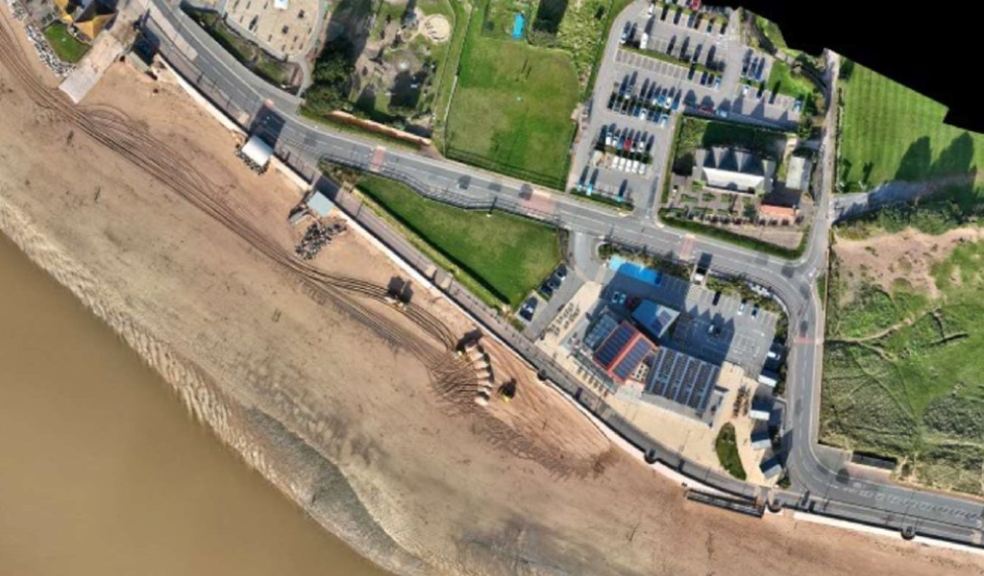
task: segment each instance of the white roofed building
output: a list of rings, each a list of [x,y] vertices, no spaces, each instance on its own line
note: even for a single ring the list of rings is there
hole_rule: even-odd
[[[766,194],[772,190],[775,163],[746,150],[728,147],[713,147],[698,150],[695,155],[694,177],[704,183],[706,187],[722,191],[752,194]]]
[[[273,149],[267,142],[257,135],[253,135],[249,139],[241,148],[239,152],[240,156],[256,169],[260,171],[265,170],[273,154]]]

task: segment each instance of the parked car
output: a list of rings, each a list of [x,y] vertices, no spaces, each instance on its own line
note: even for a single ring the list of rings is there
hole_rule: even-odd
[[[561,263],[554,271],[554,275],[562,281],[568,276],[568,269],[565,264]]]
[[[626,22],[622,32],[619,40],[620,44],[625,44],[628,40],[631,29],[631,22]]]
[[[518,314],[527,321],[531,321],[534,315],[535,311],[537,307],[538,301],[535,297],[530,297],[522,306]]]
[[[545,281],[539,286],[539,291],[544,297],[548,299],[552,297],[555,289],[549,283],[549,281]]]
[[[708,72],[706,70],[702,72],[699,83],[703,86],[706,85],[707,80],[708,76]]]
[[[716,115],[721,118],[726,118],[728,117],[728,113],[726,110],[720,109],[716,111]]]
[[[740,304],[738,309],[737,312],[738,315],[743,315],[746,309],[747,305],[747,300],[743,299]]]
[[[712,305],[714,306],[718,305],[719,302],[722,295],[722,292],[719,290],[714,293],[714,295],[712,301]]]
[[[624,292],[618,291],[614,291],[609,301],[614,305],[624,305],[628,296]]]
[[[714,81],[713,86],[715,89],[719,89],[722,83],[722,78],[720,75],[716,75]]]
[[[742,84],[742,88],[741,91],[743,96],[747,96],[749,92],[750,87],[746,84]]]
[[[661,115],[659,124],[661,128],[665,128],[668,124],[669,119],[669,115],[665,113]]]
[[[560,288],[563,280],[559,278],[555,275],[551,275],[546,282],[547,285],[555,291]]]
[[[757,316],[759,312],[760,308],[758,304],[757,304],[753,306],[751,313],[752,318],[753,317],[757,317]]]

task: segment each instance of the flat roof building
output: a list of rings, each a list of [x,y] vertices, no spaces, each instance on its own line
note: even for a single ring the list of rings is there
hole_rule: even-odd
[[[273,149],[268,143],[259,136],[254,133],[249,139],[240,149],[240,153],[243,158],[260,170],[262,170],[266,168],[273,154]]]
[[[775,165],[773,161],[764,159],[754,153],[737,148],[720,146],[703,149],[696,151],[694,176],[710,187],[723,191],[753,194],[767,193],[771,191]]]
[[[635,322],[654,339],[661,340],[669,329],[679,316],[679,312],[670,308],[661,305],[649,300],[643,300],[633,312],[632,317]]]
[[[771,415],[772,405],[771,403],[763,399],[755,398],[752,402],[750,409],[748,413],[750,418],[761,421],[768,421]]]
[[[700,414],[706,409],[719,375],[721,369],[714,365],[678,351],[663,347],[658,350],[652,362],[643,396],[644,401],[649,396],[658,396],[689,407]]]
[[[758,383],[766,386],[770,388],[774,388],[777,384],[779,380],[779,375],[767,369],[763,369],[758,378]]]
[[[775,478],[781,475],[783,471],[782,464],[774,457],[761,463],[760,469],[764,477],[768,480]]]
[[[330,214],[334,207],[334,203],[325,195],[319,191],[315,191],[311,193],[306,202],[309,209],[319,217],[324,217]]]
[[[772,444],[771,438],[767,430],[761,430],[763,431],[753,432],[750,437],[750,445],[753,450],[763,450],[771,448]]]
[[[786,188],[791,190],[804,191],[808,189],[812,166],[811,160],[798,156],[790,156],[785,183]]]

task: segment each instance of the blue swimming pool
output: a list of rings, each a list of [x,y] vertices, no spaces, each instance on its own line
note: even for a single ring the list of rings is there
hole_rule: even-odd
[[[525,16],[521,13],[516,13],[512,32],[512,38],[518,40],[523,38],[525,29]]]
[[[662,281],[662,272],[629,261],[617,255],[612,255],[609,261],[609,268],[619,274],[632,278],[641,282],[658,286]]]

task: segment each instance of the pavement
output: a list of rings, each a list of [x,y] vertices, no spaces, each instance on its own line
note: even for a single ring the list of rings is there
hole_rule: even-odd
[[[383,159],[376,158],[377,171],[410,184],[421,193],[460,202],[494,202],[501,208],[562,225],[575,237],[573,261],[579,264],[592,259],[590,238],[603,238],[659,254],[711,255],[713,269],[720,273],[738,275],[770,289],[785,305],[790,315],[790,350],[787,368],[786,442],[790,447],[786,461],[793,483],[791,490],[773,492],[774,501],[786,506],[898,530],[909,529],[923,535],[980,546],[984,506],[978,501],[850,475],[843,466],[844,453],[817,445],[823,337],[823,314],[814,281],[819,271],[824,269],[832,207],[834,146],[832,130],[825,134],[822,146],[822,186],[807,248],[802,257],[791,261],[747,250],[715,239],[692,236],[636,214],[618,214],[608,208],[564,194],[549,194],[549,201],[530,206],[531,184],[448,160],[425,157],[416,152],[399,149],[386,150]],[[318,159],[326,158],[356,167],[368,168],[378,145],[353,134],[330,131],[297,115],[298,99],[266,84],[236,62],[175,7],[164,0],[155,0],[148,29],[160,35],[160,52],[178,70],[249,130],[259,132],[275,144],[276,154],[304,175],[314,175]],[[534,345],[474,300],[468,309],[583,406],[648,456],[686,475],[730,493],[755,498],[758,488],[681,458],[673,449],[661,446],[605,406],[603,400],[582,387]],[[837,56],[828,52],[830,81],[836,80]],[[836,101],[829,108],[828,126],[835,126]],[[644,4],[636,1],[626,11],[636,11]],[[611,53],[606,53],[603,69],[610,64]]]

